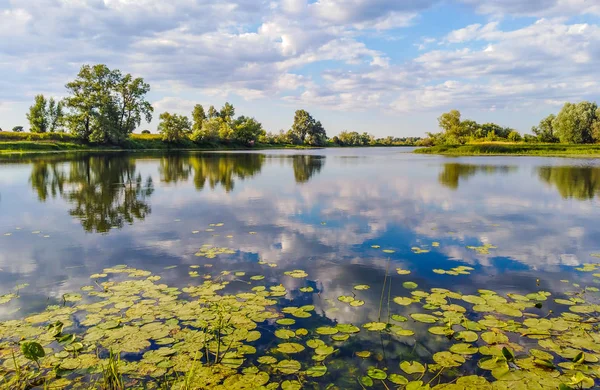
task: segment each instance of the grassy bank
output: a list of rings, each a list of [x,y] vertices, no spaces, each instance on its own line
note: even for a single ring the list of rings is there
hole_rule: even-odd
[[[23,153],[32,153],[66,151],[113,150],[233,150],[260,149],[311,149],[315,147],[305,145],[283,144],[264,144],[258,143],[251,147],[242,142],[228,141],[196,143],[188,139],[175,143],[164,142],[161,135],[155,134],[132,134],[127,141],[120,145],[107,145],[86,143],[67,133],[45,133],[41,134],[29,133],[0,132],[0,154]],[[328,144],[327,147],[364,147],[362,146],[345,146],[334,144]],[[404,146],[410,145],[371,145],[379,147]]]
[[[557,156],[562,157],[567,156],[590,157],[600,157],[600,145],[579,145],[557,144],[535,144],[513,143],[483,143],[479,144],[455,145],[440,145],[427,148],[416,149],[414,153],[427,154],[434,154],[456,156],[498,155],[546,156]]]
[[[0,154],[49,152],[66,151],[113,150],[231,150],[283,148],[304,149],[309,147],[304,145],[264,144],[257,144],[252,147],[240,142],[226,142],[196,143],[189,140],[183,140],[177,143],[167,143],[163,141],[161,136],[156,134],[132,134],[129,140],[121,145],[107,145],[86,143],[69,134],[63,133],[46,133],[42,134],[26,133],[0,132]]]

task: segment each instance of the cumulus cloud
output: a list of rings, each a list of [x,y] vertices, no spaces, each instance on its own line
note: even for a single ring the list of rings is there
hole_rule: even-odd
[[[146,78],[153,87],[159,104],[173,103],[178,91],[197,91],[204,95],[236,95],[246,99],[271,99],[275,103],[284,102],[342,110],[378,110],[389,113],[417,110],[439,110],[450,105],[476,109],[519,108],[541,104],[553,107],[566,100],[592,97],[599,86],[594,78],[594,65],[600,58],[600,28],[596,22],[576,23],[568,17],[583,15],[593,17],[600,14],[600,4],[587,0],[480,1],[456,0],[450,4],[437,0],[273,0],[172,0],[167,2],[155,0],[0,0],[0,102],[29,102],[35,93],[62,96],[65,86],[83,63],[103,63]],[[436,7],[452,6],[457,2],[465,4],[473,11],[492,16],[494,21],[486,20],[489,16],[478,16],[479,22],[437,36],[425,35],[398,43],[399,29],[411,28],[424,33],[428,23],[426,11]],[[515,29],[505,28],[502,17],[547,17]],[[404,45],[419,52],[404,54]]]

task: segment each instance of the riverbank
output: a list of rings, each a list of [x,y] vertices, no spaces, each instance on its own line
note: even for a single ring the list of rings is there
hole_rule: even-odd
[[[314,149],[319,147],[304,145],[257,143],[251,146],[245,143],[233,141],[221,142],[209,142],[197,143],[187,139],[174,143],[163,142],[161,134],[132,134],[129,139],[120,145],[89,144],[81,141],[72,135],[65,133],[43,133],[45,134],[0,132],[0,154],[12,154],[58,152],[79,151],[145,151],[168,150],[204,150],[213,151],[246,150],[283,149]],[[325,147],[334,147],[353,148],[365,146],[350,146],[328,143]],[[366,147],[381,147],[410,146],[412,145],[370,145]]]
[[[455,145],[441,145],[425,148],[421,148],[414,151],[414,153],[443,155],[454,156],[507,155],[526,156],[572,157],[600,157],[600,145],[596,144],[590,145],[547,144],[503,143],[483,143],[479,144]]]
[[[312,148],[305,145],[281,144],[256,144],[251,147],[246,144],[238,142],[231,142],[197,143],[187,140],[176,143],[169,143],[162,141],[161,135],[148,135],[132,134],[130,139],[120,145],[106,145],[85,143],[70,135],[62,133],[48,134],[10,133],[0,133],[0,154],[11,154],[80,151],[142,151],[165,150],[230,150],[261,149],[303,149]]]

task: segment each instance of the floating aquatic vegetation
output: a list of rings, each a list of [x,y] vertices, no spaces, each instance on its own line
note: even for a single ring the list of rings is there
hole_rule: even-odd
[[[395,250],[385,249],[384,248],[383,252],[389,254],[395,253]]]
[[[382,247],[379,245],[372,245],[371,247],[375,249],[379,249]]]
[[[397,274],[402,275],[407,275],[411,273],[411,271],[400,268],[396,268]]]
[[[487,243],[482,246],[474,247],[476,246],[467,246],[467,249],[470,249],[475,251],[480,254],[489,254],[490,249],[496,249],[497,247],[492,245],[488,243]]]
[[[308,275],[305,271],[301,270],[292,270],[294,271],[290,271],[284,272],[284,274],[293,278],[304,278],[308,276]]]
[[[196,252],[195,256],[199,257],[214,258],[222,254],[233,254],[237,253],[233,249],[221,247],[204,246],[197,252]]]
[[[600,378],[600,352],[598,288],[584,287],[556,297],[545,291],[503,295],[483,288],[470,295],[437,287],[422,292],[414,282],[405,282],[403,287],[411,289],[409,296],[394,298],[396,310],[407,310],[405,317],[388,309],[388,318],[361,324],[336,323],[313,313],[315,305],[286,306],[288,292],[283,285],[256,286],[233,295],[226,292],[229,283],[222,278],[196,279],[200,283],[180,289],[157,283],[161,276],[124,266],[103,269],[102,277],[121,275],[115,280],[96,281],[96,286],[87,286],[78,293],[67,293],[63,297],[66,304],[49,306],[45,311],[24,318],[0,323],[0,368],[4,387],[89,388],[93,382],[101,387],[158,388],[166,383],[173,389],[250,389],[287,389],[322,388],[333,380],[354,379],[354,385],[336,384],[340,388],[367,386],[414,389],[593,388]],[[425,355],[405,355],[400,364],[388,365],[380,353],[353,341],[358,337],[379,337],[384,333],[391,343],[402,338],[417,343],[424,338],[441,340],[427,345],[440,347]],[[542,314],[536,305],[551,298],[559,310]],[[347,303],[362,302],[354,296],[340,296],[339,301]],[[222,271],[221,275],[246,276],[240,272]],[[337,351],[362,346],[350,354]],[[367,285],[356,285],[355,291],[369,290]],[[266,333],[273,342],[259,343]],[[408,323],[412,329],[401,328],[400,323]],[[354,365],[343,359],[357,359]]]
[[[430,251],[431,250],[421,248],[419,247],[412,247],[411,249],[413,253],[418,254],[429,253]]]
[[[361,291],[366,290],[367,290],[371,287],[367,285],[357,285],[353,287],[355,288],[353,289]]]
[[[445,274],[453,276],[464,275],[470,275],[469,271],[473,271],[475,269],[474,268],[467,266],[460,266],[452,268],[449,270],[437,269],[433,269],[433,272],[437,274]]]
[[[438,242],[432,242],[431,246],[434,247],[439,247],[440,245],[440,243]]]

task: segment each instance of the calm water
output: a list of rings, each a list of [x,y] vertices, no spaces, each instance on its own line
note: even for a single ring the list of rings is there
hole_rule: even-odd
[[[409,276],[393,275],[392,295],[402,295],[402,281],[412,280],[421,288],[444,287],[468,293],[484,288],[503,293],[527,293],[541,289],[558,294],[566,288],[561,278],[591,282],[593,277],[576,272],[572,267],[595,260],[589,254],[600,252],[600,160],[518,157],[450,158],[414,155],[407,148],[306,150],[246,153],[109,154],[54,155],[36,158],[4,158],[0,163],[0,296],[18,284],[28,283],[20,298],[0,306],[1,319],[20,317],[60,301],[62,295],[89,283],[89,275],[120,264],[157,272],[168,285],[184,286],[191,282],[188,266],[212,264],[214,273],[224,270],[266,274],[268,282],[284,284],[294,305],[314,304],[323,321],[361,324],[378,318],[381,287],[388,265],[393,274],[398,267],[413,271]],[[372,288],[359,294],[367,304],[358,310],[337,302],[337,296],[350,294],[354,285],[369,284]],[[204,243],[233,249],[236,253],[209,259],[194,256]],[[463,264],[476,268],[471,275],[455,276],[433,274],[432,269],[450,269]],[[306,280],[274,276],[296,268],[308,272]],[[495,246],[486,256],[466,247],[487,244]],[[277,273],[257,264],[261,260],[277,264]],[[302,294],[298,288],[311,285],[319,294]],[[420,247],[430,252],[414,254],[412,247]]]

